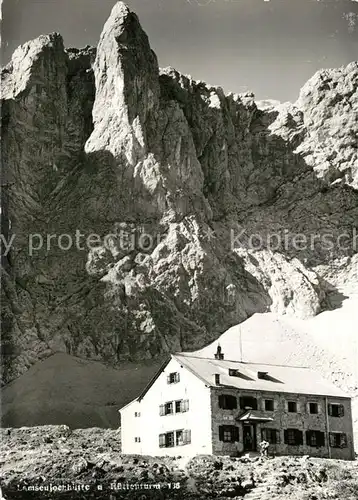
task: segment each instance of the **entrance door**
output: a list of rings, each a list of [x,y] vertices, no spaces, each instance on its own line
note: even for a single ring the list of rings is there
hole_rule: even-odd
[[[244,451],[256,451],[256,428],[255,424],[243,424],[243,437]]]

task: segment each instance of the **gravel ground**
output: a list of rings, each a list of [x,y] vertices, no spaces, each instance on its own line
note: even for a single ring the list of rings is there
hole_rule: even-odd
[[[248,500],[312,500],[335,499],[358,500],[358,463],[310,458],[311,457],[241,458],[198,456],[192,459],[122,455],[120,451],[120,432],[115,430],[89,429],[72,431],[66,426],[44,426],[40,427],[13,429],[1,429],[0,478],[4,499],[103,499],[112,500],[123,498],[143,500],[170,499],[187,500],[241,498]]]

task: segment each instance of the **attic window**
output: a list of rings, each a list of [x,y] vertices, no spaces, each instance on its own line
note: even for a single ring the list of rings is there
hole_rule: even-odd
[[[265,379],[267,378],[268,372],[258,371],[257,374],[258,379]]]
[[[167,383],[169,384],[178,383],[180,380],[180,374],[177,372],[171,372],[167,377]]]
[[[228,371],[230,377],[231,376],[237,377],[241,374],[240,373],[238,369],[232,369],[230,367]]]

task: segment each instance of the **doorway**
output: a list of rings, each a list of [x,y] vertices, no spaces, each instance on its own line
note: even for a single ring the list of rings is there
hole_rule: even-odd
[[[256,451],[256,425],[254,424],[243,424],[243,439],[244,451]]]

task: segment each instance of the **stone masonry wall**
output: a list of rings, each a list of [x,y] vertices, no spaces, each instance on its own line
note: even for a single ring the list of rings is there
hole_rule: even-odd
[[[251,396],[257,398],[257,411],[274,420],[269,423],[256,423],[256,442],[257,450],[262,439],[262,428],[272,428],[280,431],[279,444],[270,444],[269,453],[277,455],[306,455],[329,458],[350,459],[354,458],[351,407],[350,399],[336,398],[327,398],[323,396],[303,395],[274,392],[248,391],[240,391],[232,388],[213,388],[211,394],[213,453],[217,455],[236,455],[244,452],[243,441],[243,423],[234,420],[245,411],[240,408],[240,396]],[[234,443],[227,443],[219,440],[219,429],[220,425],[236,425],[239,429],[239,441]],[[297,429],[303,431],[303,445],[293,446],[284,443],[284,430],[290,428]],[[321,447],[312,447],[306,444],[306,430],[318,430],[325,433],[325,445]],[[331,455],[329,449],[329,441],[328,432],[342,432],[347,434],[347,448],[331,448]],[[222,394],[237,396],[238,408],[233,410],[220,409],[219,404],[219,397]],[[344,405],[344,417],[327,417],[326,404],[336,403]],[[288,401],[297,401],[297,413],[288,413],[287,408]],[[265,411],[265,399],[274,399],[274,411]],[[318,414],[310,414],[308,408],[310,402],[318,403]]]

